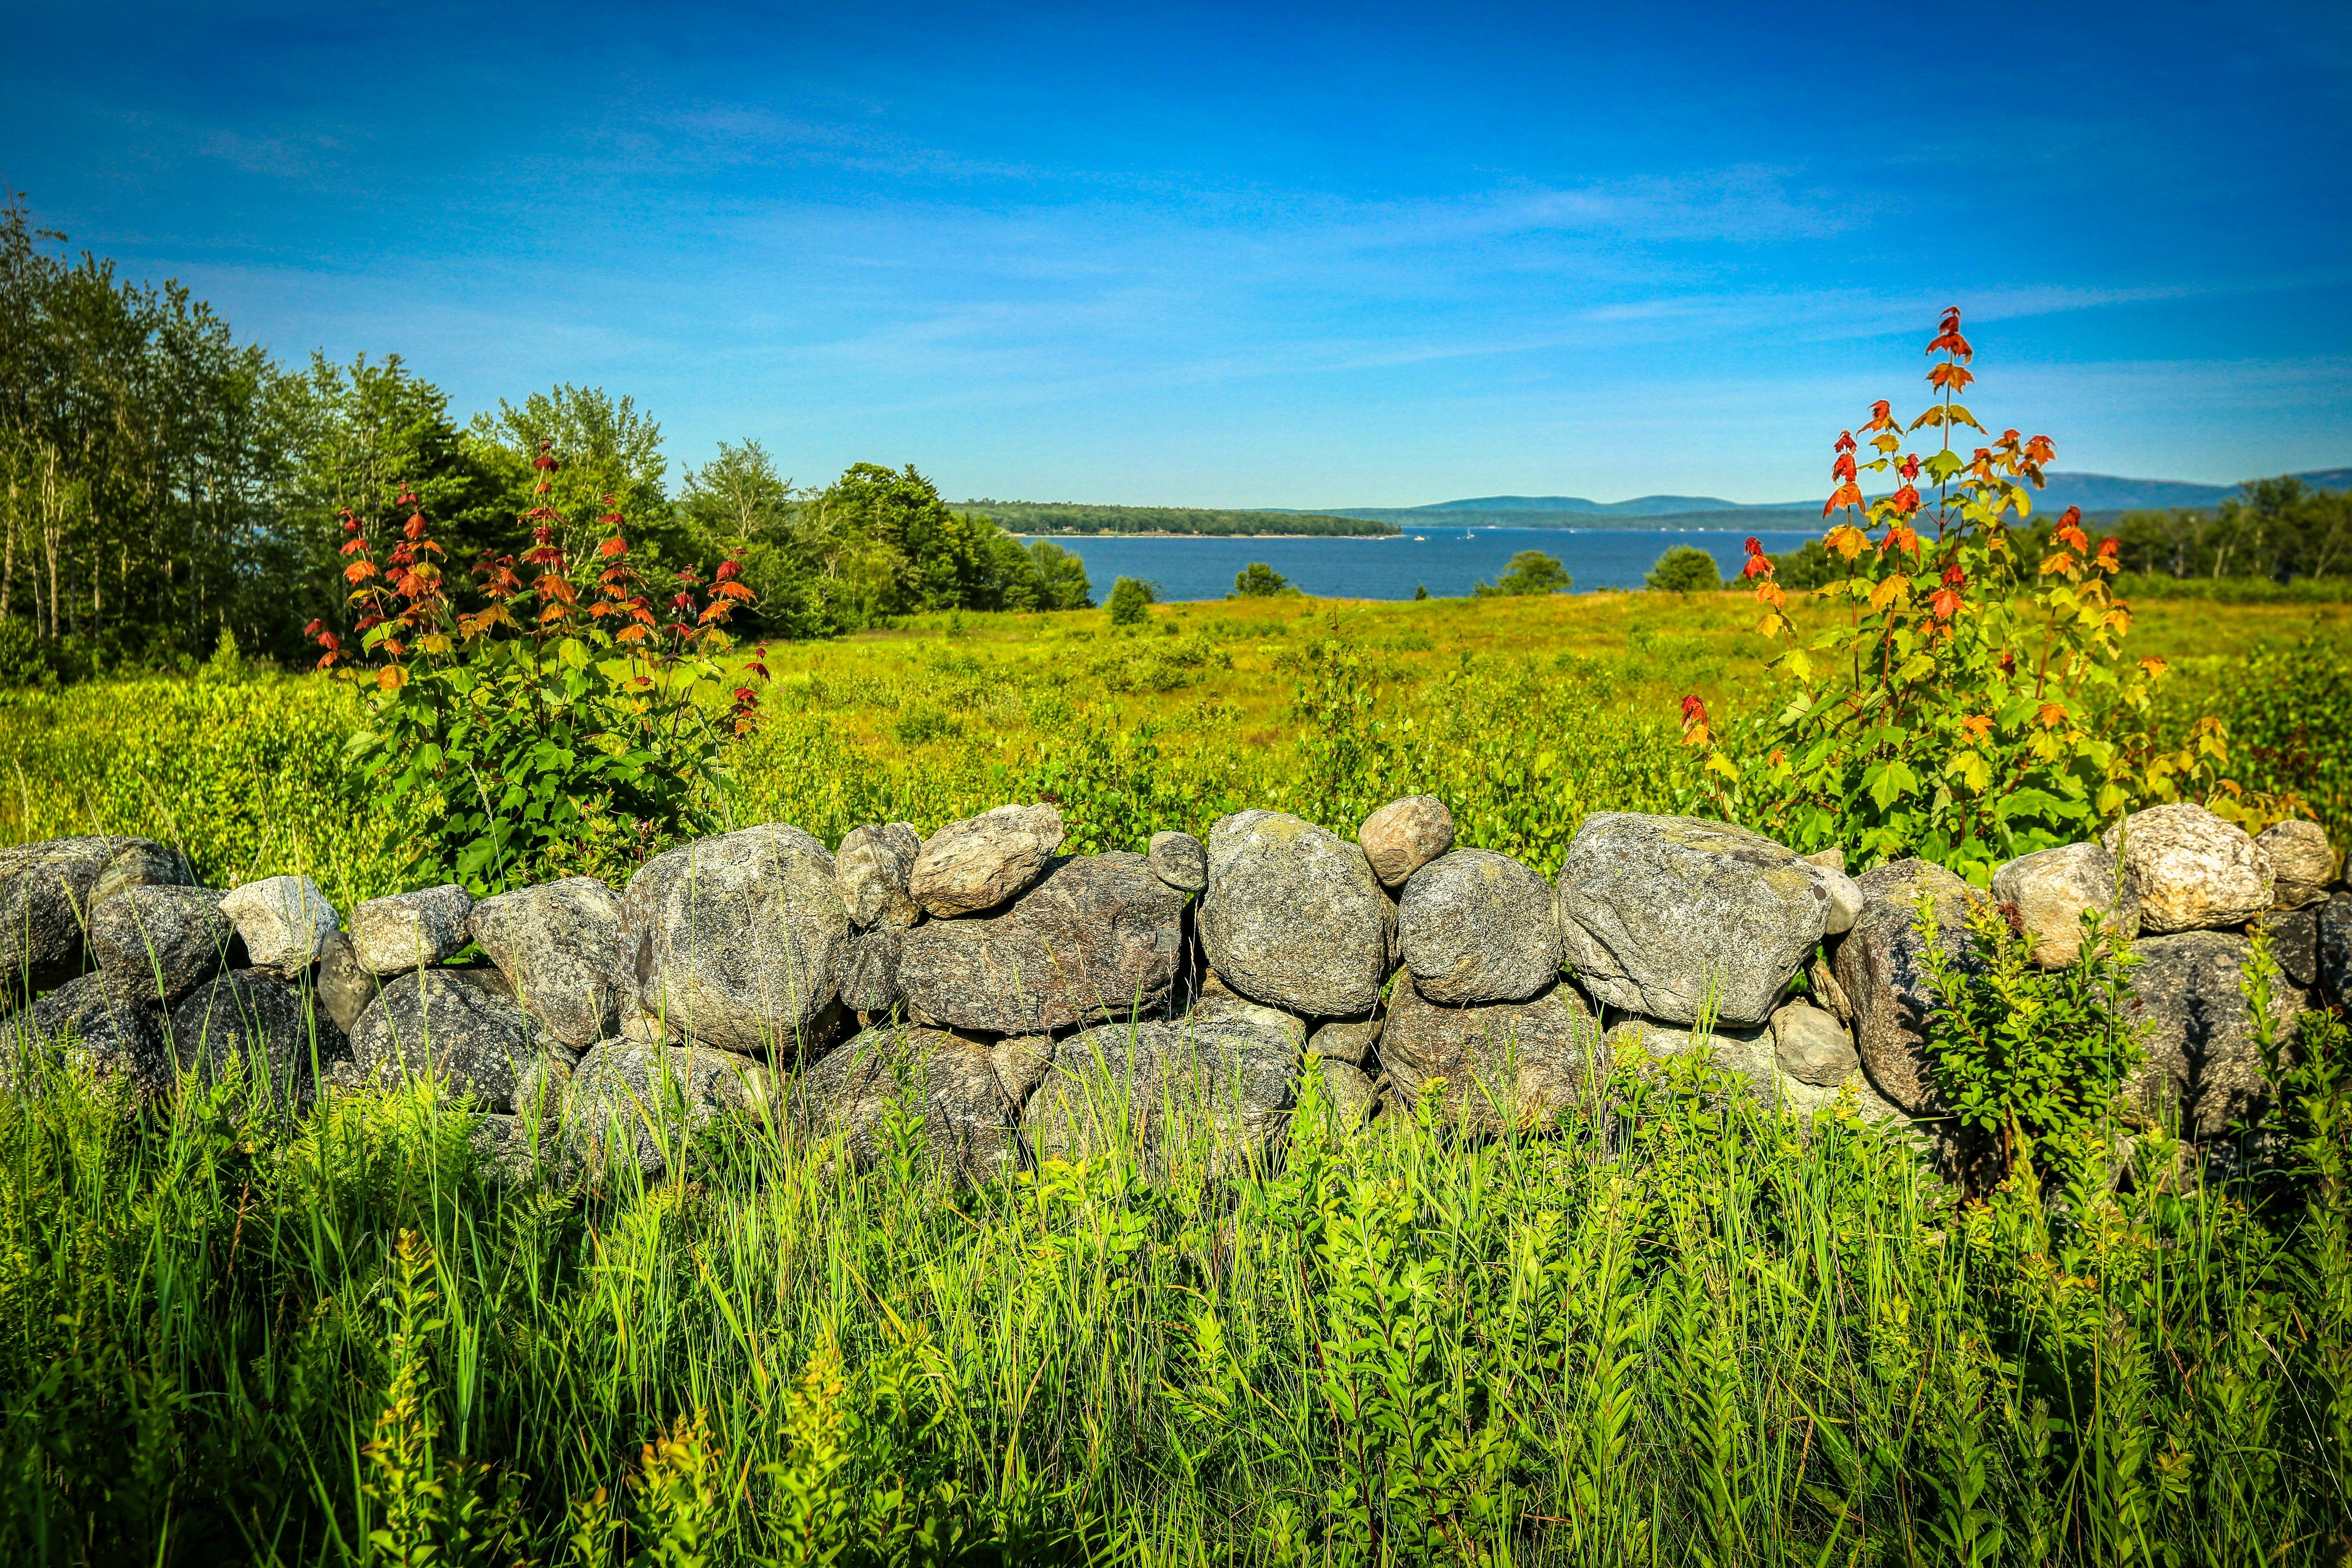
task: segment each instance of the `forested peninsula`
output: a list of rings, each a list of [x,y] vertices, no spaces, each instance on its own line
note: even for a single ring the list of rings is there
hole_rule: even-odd
[[[970,517],[985,516],[1013,532],[1029,534],[1085,535],[1092,534],[1235,536],[1307,535],[1390,537],[1402,531],[1390,521],[1325,514],[1206,509],[970,500],[956,509]]]

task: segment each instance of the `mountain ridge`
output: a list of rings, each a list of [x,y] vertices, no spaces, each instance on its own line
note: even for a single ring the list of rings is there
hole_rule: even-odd
[[[1404,508],[1329,507],[1308,509],[1256,508],[1259,512],[1295,511],[1409,525],[1414,523],[1467,526],[1617,526],[1634,522],[1706,517],[1711,524],[1727,519],[1820,518],[1822,502],[1817,500],[1767,503],[1741,503],[1704,496],[1651,495],[1607,503],[1577,497],[1487,496]],[[2243,485],[2227,486],[2070,471],[2051,471],[2045,489],[2034,495],[2036,512],[2077,506],[2086,512],[2211,506],[2242,492]],[[2292,476],[2325,491],[2352,489],[2352,467],[2302,471]]]

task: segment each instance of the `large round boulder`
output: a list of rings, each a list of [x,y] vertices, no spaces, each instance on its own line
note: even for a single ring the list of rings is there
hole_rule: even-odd
[[[0,848],[0,982],[9,995],[22,1000],[81,974],[85,961],[85,934],[90,911],[92,890],[119,839],[88,835]]]
[[[1455,827],[1449,809],[1436,797],[1425,795],[1401,798],[1377,809],[1360,824],[1357,839],[1374,872],[1384,887],[1395,890],[1425,866],[1452,850]]]
[[[177,886],[133,885],[97,908],[91,919],[89,940],[92,956],[115,995],[127,1002],[168,1010],[198,985],[233,966],[242,952],[235,926],[219,908],[224,895],[214,890]]]
[[[2127,940],[2137,933],[2139,920],[2137,898],[2114,854],[2101,843],[2083,842],[2037,850],[2002,864],[1993,874],[1990,891],[1997,903],[2012,906],[2032,962],[2044,969],[2063,969],[2074,962],[2081,949],[2084,914],[2094,912]]]
[[[2140,930],[2152,934],[2241,927],[2273,906],[2274,877],[2266,854],[2242,829],[2198,804],[2179,803],[2155,806],[2132,814],[2102,834],[2101,844],[2120,858],[2140,907]]]
[[[1425,1083],[1442,1079],[1441,1121],[1475,1134],[1543,1126],[1590,1089],[1600,1068],[1601,1028],[1580,994],[1563,982],[1528,1001],[1455,1007],[1434,1005],[1405,986],[1393,997],[1378,1044],[1379,1062],[1391,1078],[1399,1113],[1410,1115]]]
[[[1570,844],[1558,883],[1558,910],[1568,961],[1599,1003],[1660,1019],[1689,1024],[1709,1007],[1725,1024],[1760,1026],[1824,934],[1832,896],[1823,870],[1801,861],[1790,849],[1742,827],[1699,818],[1598,812],[1587,817]]]
[[[415,1078],[436,1080],[446,1099],[469,1100],[480,1110],[506,1113],[514,1110],[517,1087],[528,1068],[542,1055],[545,1043],[534,1023],[519,1005],[472,974],[459,970],[435,968],[413,971],[388,983],[362,1016],[352,1037],[352,1050],[363,1072],[374,1082],[387,1084]]]
[[[1055,1032],[1084,1022],[1151,1016],[1166,1009],[1176,981],[1182,947],[1183,896],[1153,875],[1144,856],[1117,852],[1057,860],[1003,913],[990,918],[929,921],[904,932],[897,970],[898,989],[912,1009],[951,1026],[999,1034]]]
[[[235,1063],[250,1087],[267,1086],[268,1100],[283,1112],[314,1099],[318,1074],[351,1055],[349,1042],[310,994],[289,985],[266,970],[248,968],[224,974],[197,987],[178,1004],[170,1017],[170,1041],[181,1070],[205,1083],[215,1082]]]
[[[1916,924],[1920,894],[1931,899],[1943,950],[1961,965],[1976,963],[1969,922],[1969,911],[1985,901],[1985,895],[1946,868],[1915,858],[1876,868],[1858,879],[1867,899],[1861,919],[1838,942],[1833,963],[1837,990],[1850,1006],[1855,1047],[1873,1084],[1882,1095],[1913,1116],[1938,1111],[1927,1035],[1927,1017],[1937,1005],[1923,961],[1927,942]]]
[[[889,1112],[903,1101],[921,1125],[926,1155],[934,1166],[960,1184],[983,1182],[1013,1173],[1019,1165],[1018,1106],[1007,1094],[990,1047],[945,1031],[892,1025],[866,1030],[833,1050],[796,1079],[790,1091],[790,1122],[796,1135],[805,1142],[837,1136],[853,1169],[870,1169],[885,1159]]]
[[[1210,884],[1200,907],[1199,930],[1210,965],[1234,990],[1257,1002],[1311,1017],[1366,1015],[1377,1002],[1387,969],[1396,912],[1360,846],[1288,814],[1255,809],[1222,818],[1209,837]]]
[[[2274,875],[2274,896],[2278,907],[2293,909],[2321,902],[2340,868],[2340,862],[2325,831],[2316,824],[2306,820],[2290,819],[2273,824],[2255,838],[2255,844],[2267,859]]]
[[[830,857],[815,838],[795,827],[769,824],[698,841],[656,856],[635,872],[622,900],[622,951],[644,1014],[662,1020],[669,1031],[712,1047],[784,1061],[823,1047],[813,1036],[835,1005],[841,954],[851,927]]]
[[[582,1057],[570,1077],[562,1119],[563,1141],[592,1178],[604,1179],[621,1167],[633,1166],[645,1180],[656,1180],[685,1164],[698,1135],[725,1114],[764,1118],[773,1113],[775,1088],[771,1069],[748,1056],[697,1047],[673,1047],[616,1038],[599,1043]]]
[[[1399,944],[1404,964],[1423,997],[1444,1005],[1525,1001],[1548,988],[1559,977],[1562,946],[1554,915],[1552,889],[1539,874],[1507,856],[1483,848],[1453,850],[1416,870],[1405,884],[1398,913]]]
[[[844,837],[835,858],[836,879],[854,925],[863,928],[882,925],[903,928],[913,923],[919,913],[909,890],[909,877],[923,847],[919,837],[909,823],[892,823],[857,826]]]
[[[7,1026],[0,1041],[0,1059],[21,1047],[60,1051],[67,1063],[89,1071],[99,1079],[120,1084],[142,1102],[169,1092],[175,1076],[174,1062],[152,1015],[114,993],[104,975],[94,973],[80,976],[44,994]]]
[[[229,891],[221,901],[220,910],[236,924],[253,966],[270,972],[281,979],[291,979],[314,964],[339,928],[339,915],[317,883],[308,876],[280,875],[244,884]]]
[[[1186,1166],[1220,1177],[1264,1168],[1286,1134],[1306,1037],[1297,1020],[1277,1011],[1232,998],[1203,1004],[1184,1019],[1104,1026],[1073,1034],[1058,1042],[1043,1079],[1029,1097],[1021,1120],[1025,1138],[1037,1159],[1076,1160],[1122,1146],[1136,1150],[1155,1178]]]
[[[2198,1139],[2218,1136],[2235,1123],[2252,1120],[2270,1090],[2241,981],[2252,945],[2249,938],[2235,932],[2200,931],[2142,938],[2135,946],[2139,961],[2128,982],[2137,1006],[2147,1059],[2125,1088],[2126,1099],[2151,1119],[2175,1110],[2183,1133]],[[2310,994],[2283,976],[2273,984],[2273,1021],[2282,1040],[2292,1039],[2294,1017],[2313,1003]]]
[[[349,924],[353,953],[361,967],[373,975],[387,977],[448,960],[466,945],[466,923],[474,902],[464,888],[453,883],[362,902],[354,909]]]
[[[472,906],[465,931],[512,984],[518,1003],[556,1041],[581,1051],[618,1031],[622,994],[627,984],[615,967],[622,924],[622,901],[599,879],[583,876],[520,889],[487,899]]]
[[[1049,802],[1024,806],[1007,804],[973,818],[949,823],[923,843],[908,875],[908,891],[914,902],[934,918],[952,918],[993,909],[1018,894],[1035,879],[1062,843],[1065,826],[1058,807]]]

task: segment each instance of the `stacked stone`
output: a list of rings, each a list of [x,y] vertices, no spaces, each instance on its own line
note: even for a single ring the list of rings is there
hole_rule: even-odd
[[[278,876],[221,893],[197,887],[180,856],[147,839],[88,837],[0,850],[0,910],[24,1028],[146,1099],[236,1067],[290,1114],[328,1081],[351,1088],[419,1083],[484,1113],[481,1141],[507,1168],[665,1174],[696,1129],[729,1114],[771,1119],[862,1165],[887,1157],[901,1097],[912,1096],[932,1159],[961,1182],[1127,1141],[1163,1169],[1186,1155],[1220,1173],[1264,1165],[1288,1137],[1309,1055],[1337,1136],[1426,1110],[1460,1136],[1540,1127],[1592,1090],[1612,1062],[1705,1049],[1759,1097],[1807,1111],[1844,1095],[1869,1118],[1942,1116],[1927,1057],[1920,900],[1935,909],[1942,943],[1969,963],[1970,914],[1998,906],[2043,966],[2067,965],[2098,930],[2137,939],[2133,981],[2149,1055],[2129,1094],[2204,1137],[2252,1114],[2263,1088],[2239,976],[2258,925],[2278,955],[2280,1017],[2346,992],[2352,913],[2332,846],[2310,823],[2280,823],[2256,838],[2194,805],[2138,812],[2096,841],[2037,851],[1999,868],[1987,895],[1935,865],[1906,859],[1848,879],[1837,850],[1805,857],[1747,829],[1697,818],[1601,812],[1584,821],[1553,880],[1504,854],[1459,847],[1443,803],[1416,795],[1372,812],[1352,840],[1277,811],[1227,816],[1202,841],[1162,832],[1140,853],[1068,854],[1056,805],[1005,805],[923,837],[904,822],[857,827],[834,854],[797,827],[766,824],[684,845],[647,861],[620,891],[579,877],[475,900],[454,884],[361,903],[345,928],[314,881]]]

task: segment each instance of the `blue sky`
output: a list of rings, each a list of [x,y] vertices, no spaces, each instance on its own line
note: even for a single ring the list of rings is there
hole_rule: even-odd
[[[2221,482],[2352,459],[2352,13],[2335,5],[1926,10],[1764,7],[572,7],[47,6],[0,15],[0,173],[47,221],[141,276],[180,278],[281,356],[398,352],[467,410],[565,380],[630,392],[662,421],[674,461],[700,462],[718,439],[757,436],[803,483],[859,460],[917,463],[951,496],[1213,505],[1412,504],[1470,495],[1702,493],[1759,501],[1822,492],[1831,439],[1876,395],[1916,405],[1935,311],[1958,302],[1979,353],[1979,415],[2056,439],[2063,468]]]

